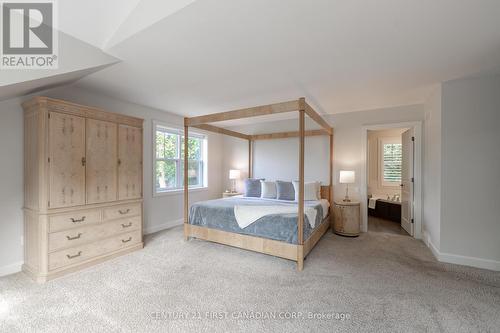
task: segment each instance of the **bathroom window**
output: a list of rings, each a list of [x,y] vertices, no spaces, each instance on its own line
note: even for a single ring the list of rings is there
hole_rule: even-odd
[[[400,138],[383,138],[380,142],[380,178],[382,182],[382,186],[391,186],[389,187],[399,186],[401,182],[402,162],[402,146]]]

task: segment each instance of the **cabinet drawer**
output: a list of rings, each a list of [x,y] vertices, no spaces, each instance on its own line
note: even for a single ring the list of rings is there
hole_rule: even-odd
[[[113,234],[117,234],[119,233],[132,231],[136,230],[141,229],[142,224],[142,220],[141,216],[133,216],[135,217],[131,217],[113,221],[103,224],[108,231]]]
[[[54,215],[49,217],[49,231],[54,232],[74,228],[81,227],[89,224],[96,223],[101,221],[101,211],[97,209],[93,210],[77,211],[58,215]]]
[[[49,254],[49,270],[52,270],[71,265],[99,256],[105,255],[111,252],[115,251],[140,243],[142,238],[141,231],[137,229],[137,231],[127,233],[114,237],[106,239],[89,244],[74,247]]]
[[[135,216],[140,216],[142,212],[141,206],[140,202],[136,204],[122,205],[110,207],[104,209],[104,220],[110,220],[128,217]]]
[[[61,231],[49,234],[49,253],[60,249],[72,247],[92,242],[115,235],[140,229],[142,221],[140,216],[122,219],[96,225],[90,225],[90,226]]]

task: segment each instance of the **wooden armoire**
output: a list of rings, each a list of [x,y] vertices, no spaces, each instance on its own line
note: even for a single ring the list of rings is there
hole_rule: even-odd
[[[143,173],[142,152],[143,148],[142,119],[107,112],[95,108],[44,97],[36,97],[22,104],[24,111],[24,246],[25,252],[23,270],[39,283],[128,252],[142,248],[143,208]]]

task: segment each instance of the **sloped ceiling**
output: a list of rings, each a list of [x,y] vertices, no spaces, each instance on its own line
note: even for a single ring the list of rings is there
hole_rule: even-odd
[[[75,38],[62,32],[59,32],[59,65],[57,70],[43,70],[39,69],[33,70],[1,70],[0,81],[0,100],[22,95],[75,81],[89,74],[93,73],[118,62],[118,59],[107,54],[100,49]]]
[[[190,116],[305,97],[322,113],[334,113],[424,102],[432,84],[498,68],[500,64],[500,2],[489,0],[380,0],[376,1],[360,0],[179,0],[171,1],[149,0],[64,0],[59,7],[62,31],[93,46],[99,51],[121,61],[84,77],[76,85],[120,99],[180,114]]]

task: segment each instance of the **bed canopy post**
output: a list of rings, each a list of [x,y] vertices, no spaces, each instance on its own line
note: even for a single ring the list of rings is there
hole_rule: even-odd
[[[252,139],[248,139],[248,145],[249,143],[248,150],[248,178],[252,178],[253,176],[253,143]]]
[[[304,219],[304,161],[305,139],[305,98],[300,98],[299,101],[299,183],[298,206],[298,217],[297,221],[298,225],[298,239],[297,268],[300,272],[303,268],[303,247],[304,241],[303,237]]]
[[[184,239],[187,240],[189,239],[189,235],[186,229],[187,227],[189,215],[189,198],[188,185],[189,187],[188,180],[188,149],[189,127],[185,118],[184,123],[185,121],[184,130],[184,186]]]
[[[333,212],[333,173],[334,153],[334,141],[333,130],[332,128],[332,132],[329,136],[330,151],[329,168],[329,179],[330,191],[329,195],[330,207],[330,217],[332,220]]]

